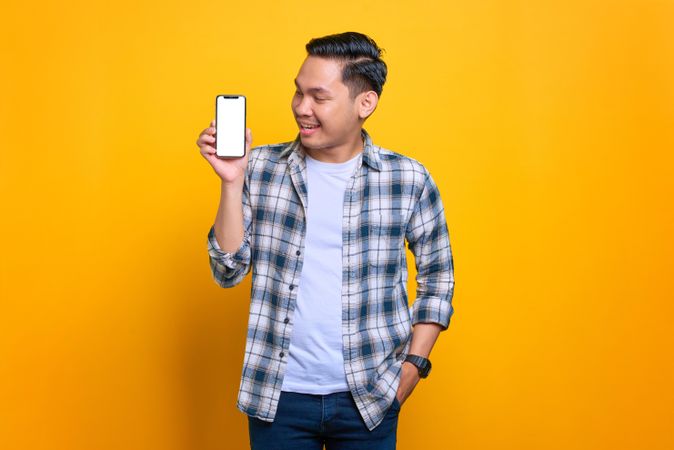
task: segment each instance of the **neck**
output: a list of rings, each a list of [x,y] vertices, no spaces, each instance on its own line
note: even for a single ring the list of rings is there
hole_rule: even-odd
[[[336,163],[340,163],[345,162],[355,157],[359,153],[363,151],[364,143],[360,131],[355,137],[347,142],[341,145],[329,148],[311,149],[303,146],[305,152],[311,157],[321,162]]]

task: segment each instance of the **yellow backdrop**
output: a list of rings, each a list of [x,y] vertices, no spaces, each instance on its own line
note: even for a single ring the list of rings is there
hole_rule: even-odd
[[[290,110],[293,82],[309,38],[349,30],[367,32],[383,47],[390,72],[378,110],[366,125],[376,143],[423,161],[437,180],[445,203],[456,267],[455,315],[433,350],[434,370],[402,407],[399,429],[400,449],[670,449],[674,447],[673,219],[674,171],[674,2],[625,0],[409,2],[343,0],[338,2],[204,1],[37,2],[4,3],[0,20],[0,185],[2,189],[0,308],[0,445],[3,449],[146,450],[248,448],[247,421],[235,406],[244,348],[250,279],[233,290],[221,290],[210,277],[205,236],[215,216],[219,194],[218,180],[194,143],[214,115],[214,96],[222,92],[248,95],[248,120],[256,145],[290,140],[297,134]]]

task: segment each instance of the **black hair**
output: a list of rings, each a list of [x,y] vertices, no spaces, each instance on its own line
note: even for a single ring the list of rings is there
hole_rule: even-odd
[[[374,90],[380,97],[387,74],[387,66],[381,58],[384,49],[379,48],[373,39],[363,34],[355,32],[347,32],[311,39],[306,45],[306,49],[309,55],[333,59],[342,62],[342,82],[349,87],[351,97],[355,98],[358,94],[368,90]]]

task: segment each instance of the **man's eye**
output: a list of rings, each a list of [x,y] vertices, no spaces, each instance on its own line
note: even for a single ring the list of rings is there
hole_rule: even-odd
[[[296,90],[295,93],[295,95],[302,95],[301,92],[298,91],[300,90]]]
[[[324,98],[317,97],[316,100],[316,101],[320,102],[325,101],[328,99]]]

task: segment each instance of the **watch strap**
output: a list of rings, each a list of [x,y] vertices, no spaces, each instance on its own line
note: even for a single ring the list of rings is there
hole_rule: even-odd
[[[419,372],[420,378],[426,378],[430,372],[431,368],[431,363],[429,359],[423,357],[418,355],[408,354],[405,359],[405,361],[409,362],[416,366]]]

